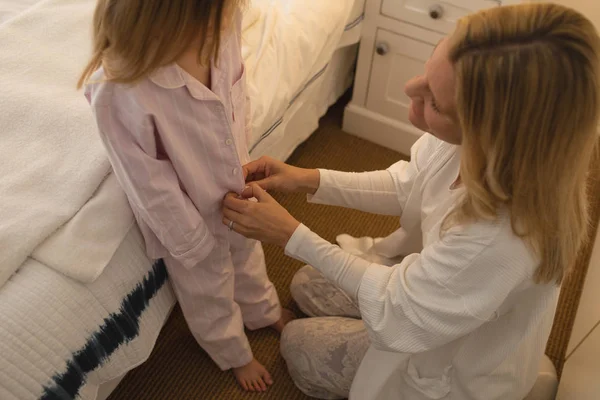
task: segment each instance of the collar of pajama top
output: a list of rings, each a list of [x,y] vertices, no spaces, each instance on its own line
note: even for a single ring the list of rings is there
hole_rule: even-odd
[[[195,186],[200,175],[207,175],[211,177],[215,186],[220,186],[220,195],[229,190],[240,191],[243,187],[241,166],[249,161],[247,140],[245,132],[246,85],[245,78],[245,70],[242,59],[240,38],[233,33],[222,41],[217,62],[211,61],[211,90],[175,63],[158,69],[148,79],[152,84],[157,86],[150,95],[158,105],[157,112],[153,113],[158,135],[165,146],[166,154],[173,164],[187,192],[194,191],[190,186]],[[169,145],[173,139],[185,135],[187,144],[181,141],[176,145]],[[203,158],[196,149],[207,153]],[[202,185],[205,189],[211,186],[206,182]],[[218,184],[219,179],[223,181],[223,185]],[[190,167],[195,167],[194,171],[189,171]]]
[[[226,40],[221,43],[219,54],[219,62],[216,63],[211,59],[211,90],[175,63],[160,68],[150,75],[149,79],[158,86],[164,89],[178,89],[184,87],[188,89],[190,95],[197,100],[206,101],[218,101],[225,103],[232,93],[227,92],[228,87],[233,90],[232,86],[235,82],[231,82],[230,70],[232,58],[227,58],[228,48],[231,41],[231,35]],[[245,72],[242,65],[242,78]],[[239,60],[235,60],[241,63],[241,56]],[[231,116],[235,119],[235,115]]]
[[[186,89],[189,96],[197,101],[206,102],[204,106],[213,110],[222,104],[228,118],[224,118],[224,126],[230,125],[232,130],[236,129],[238,119],[243,120],[245,116],[246,78],[245,69],[241,55],[241,44],[233,34],[225,37],[220,46],[218,62],[211,61],[211,89],[207,87],[175,63],[157,69],[148,79],[153,83],[163,89],[168,90]],[[238,156],[242,161],[246,161],[248,150],[247,138],[243,135],[231,138],[238,147]],[[231,132],[234,136],[238,132]]]

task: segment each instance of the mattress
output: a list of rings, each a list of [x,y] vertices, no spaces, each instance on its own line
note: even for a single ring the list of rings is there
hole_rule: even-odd
[[[135,226],[127,236],[102,275],[92,284],[85,285],[78,283],[31,259],[0,289],[0,352],[2,356],[0,367],[0,400],[51,399],[95,399],[99,386],[120,376],[143,362],[149,357],[159,333],[176,301],[167,279],[166,269],[163,262],[152,263],[145,255],[142,235]]]
[[[254,115],[253,137],[250,149],[251,157],[256,158],[266,155],[282,160],[286,159],[299,144],[310,136],[318,126],[318,120],[326,111],[351,85],[354,75],[354,69],[364,16],[364,8],[365,0],[355,0],[349,14],[344,23],[343,33],[335,45],[333,57],[327,52],[322,52],[319,57],[312,62],[313,66],[305,82],[299,86],[288,101],[281,103],[277,113],[273,114],[268,118],[261,119]]]
[[[356,31],[357,19],[354,0],[339,0],[335,2],[309,1],[253,0],[251,8],[246,12],[244,20],[242,53],[248,72],[248,91],[252,104],[252,118],[253,126],[250,147],[254,147],[277,122],[305,88],[315,81],[317,75],[323,73],[335,51],[339,48],[347,26],[349,31]]]

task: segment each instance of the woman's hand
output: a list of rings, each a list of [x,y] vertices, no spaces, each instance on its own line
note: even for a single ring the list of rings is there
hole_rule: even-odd
[[[243,168],[245,179],[247,183],[254,182],[265,190],[273,190],[283,192],[303,192],[313,194],[318,190],[320,179],[320,174],[318,170],[314,169],[306,169],[295,167],[269,157],[264,156],[257,160],[246,164]],[[251,198],[248,194],[249,189],[245,189],[241,196],[247,198]]]
[[[253,184],[247,188],[248,193],[248,197],[255,197],[257,202],[244,199],[234,193],[229,193],[225,198],[223,204],[223,223],[229,226],[230,222],[233,221],[233,230],[248,238],[255,239],[266,243],[270,243],[285,247],[300,223],[287,212],[282,206],[257,184]]]

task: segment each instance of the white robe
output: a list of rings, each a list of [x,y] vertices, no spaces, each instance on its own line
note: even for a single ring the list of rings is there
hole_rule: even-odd
[[[317,203],[345,206],[373,212],[401,215],[402,229],[377,244],[381,253],[388,257],[407,255],[399,264],[389,267],[358,258],[327,242],[301,224],[286,247],[287,254],[313,265],[357,301],[372,344],[361,364],[351,389],[350,400],[423,400],[427,399],[486,400],[523,399],[534,385],[554,316],[559,288],[552,284],[535,284],[532,278],[540,262],[524,242],[513,233],[508,212],[501,212],[497,221],[481,221],[453,228],[440,236],[441,222],[460,198],[461,190],[452,187],[458,175],[460,160],[459,148],[443,142],[425,134],[413,148],[411,163],[399,162],[387,170],[394,184],[397,202],[395,208],[390,208],[389,183],[379,174],[370,173],[369,184],[365,186],[365,175],[322,171],[320,188],[310,200]]]

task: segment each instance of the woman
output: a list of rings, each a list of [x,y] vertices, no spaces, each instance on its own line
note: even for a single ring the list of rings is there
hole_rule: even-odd
[[[551,327],[560,285],[587,236],[586,176],[595,145],[598,116],[598,75],[600,40],[592,24],[579,13],[557,5],[534,4],[494,8],[461,19],[454,33],[439,44],[426,65],[424,75],[407,82],[406,93],[412,100],[410,122],[427,132],[414,146],[410,163],[400,162],[383,171],[356,174],[295,168],[265,157],[246,166],[248,181],[254,181],[241,197],[256,197],[259,202],[249,202],[233,194],[225,198],[223,222],[241,234],[285,247],[287,254],[311,265],[297,273],[291,290],[301,309],[314,318],[294,321],[283,331],[282,352],[294,381],[307,394],[318,398],[387,399],[523,399],[533,386]],[[398,253],[407,256],[396,265],[386,266],[351,254],[323,240],[293,218],[263,190],[307,192],[312,202],[351,207],[366,211],[401,216],[402,231],[392,236]]]

